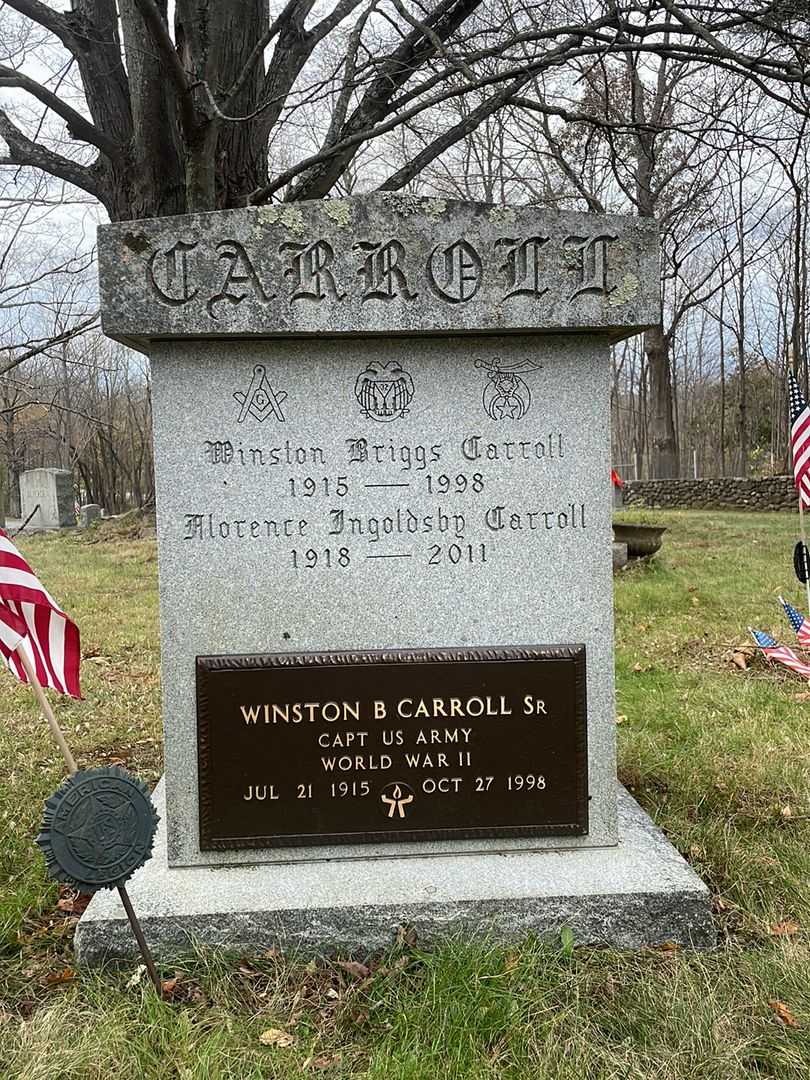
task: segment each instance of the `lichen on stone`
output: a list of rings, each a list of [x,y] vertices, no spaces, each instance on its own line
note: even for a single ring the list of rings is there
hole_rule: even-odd
[[[637,276],[631,273],[627,273],[622,278],[620,283],[611,294],[608,301],[610,305],[616,307],[630,302],[638,295],[640,288],[640,282]]]
[[[351,222],[351,205],[349,201],[345,200],[324,200],[323,205],[324,212],[339,228],[345,228],[349,226]]]
[[[496,226],[500,226],[513,225],[516,220],[516,213],[514,208],[505,206],[497,206],[491,208],[488,213],[489,222]]]
[[[260,207],[258,213],[258,218],[261,225],[272,225],[279,224],[296,234],[304,234],[305,228],[302,212],[294,205],[279,205]]]
[[[425,200],[424,205],[424,211],[427,216],[436,217],[443,215],[447,208],[447,204],[446,200],[439,198],[430,198]]]
[[[397,192],[384,192],[382,195],[382,201],[391,211],[402,215],[418,213],[422,208],[422,204],[423,200],[419,197],[411,194],[404,194]]]

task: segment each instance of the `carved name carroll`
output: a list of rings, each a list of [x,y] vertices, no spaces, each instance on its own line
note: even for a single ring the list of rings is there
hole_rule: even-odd
[[[263,268],[267,253],[249,252],[238,240],[229,238],[217,243],[213,257],[224,265],[218,275],[201,264],[213,256],[200,241],[179,238],[153,252],[144,267],[147,284],[157,302],[173,307],[184,306],[199,297],[201,280],[217,282],[204,304],[210,319],[217,320],[217,304],[237,305],[249,297],[264,305],[286,289],[287,302],[344,302],[355,289],[361,302],[398,300],[413,302],[426,285],[437,300],[454,305],[473,301],[487,275],[497,279],[498,300],[505,302],[520,296],[540,299],[550,290],[545,278],[563,268],[569,279],[567,302],[572,303],[584,295],[610,295],[616,287],[609,272],[609,245],[618,237],[602,233],[590,236],[568,235],[554,246],[551,237],[495,238],[493,249],[483,252],[462,236],[447,245],[434,246],[423,266],[416,255],[410,256],[404,242],[394,236],[381,241],[359,239],[339,256],[330,242],[321,237],[305,243],[285,242],[277,247],[278,263],[269,273]],[[505,263],[494,257],[501,246],[506,252]],[[359,277],[362,283],[358,290],[353,279]]]
[[[154,221],[114,223],[101,228],[99,249],[105,332],[135,345],[151,338],[245,336],[441,333],[516,330],[627,330],[650,324],[656,318],[658,269],[653,224],[636,219],[539,210],[533,207],[495,207],[427,199],[379,197],[358,202],[336,200],[191,215]]]

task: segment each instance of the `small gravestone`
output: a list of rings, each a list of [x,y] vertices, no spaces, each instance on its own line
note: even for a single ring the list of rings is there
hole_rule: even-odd
[[[395,196],[266,207],[103,226],[99,241],[103,326],[108,335],[148,352],[152,361],[166,766],[156,857],[132,879],[131,893],[157,951],[185,947],[190,937],[235,948],[353,949],[387,945],[404,923],[425,939],[457,931],[489,932],[504,940],[571,927],[579,941],[632,945],[671,941],[704,945],[713,940],[707,890],[616,781],[610,506],[603,493],[609,470],[610,344],[658,321],[657,235],[649,221]],[[76,944],[84,961],[130,950],[129,931],[115,904],[99,896],[80,922]]]
[[[81,505],[79,513],[79,527],[85,529],[89,527],[96,521],[102,517],[102,508],[99,504],[89,503]]]
[[[612,546],[613,571],[617,571],[622,569],[628,564],[628,551],[626,543],[613,541]]]
[[[76,522],[74,504],[72,473],[68,470],[53,468],[39,468],[23,472],[19,477],[22,521],[26,521],[33,511],[29,526],[32,529],[56,529],[75,526]]]

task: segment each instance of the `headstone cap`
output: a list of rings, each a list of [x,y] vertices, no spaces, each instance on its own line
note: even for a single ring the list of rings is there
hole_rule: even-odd
[[[594,215],[526,206],[473,203],[379,192],[373,196],[283,204],[100,225],[99,256],[103,328],[109,336],[146,350],[151,339],[302,337],[314,335],[442,335],[517,332],[568,332],[608,334],[615,341],[659,322],[660,315],[659,239],[652,220],[609,214]]]

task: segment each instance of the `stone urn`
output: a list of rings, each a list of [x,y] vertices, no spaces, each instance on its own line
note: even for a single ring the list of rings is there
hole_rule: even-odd
[[[628,558],[648,557],[656,553],[661,547],[663,534],[666,530],[665,526],[619,522],[613,522],[613,529],[614,541],[627,544]]]

